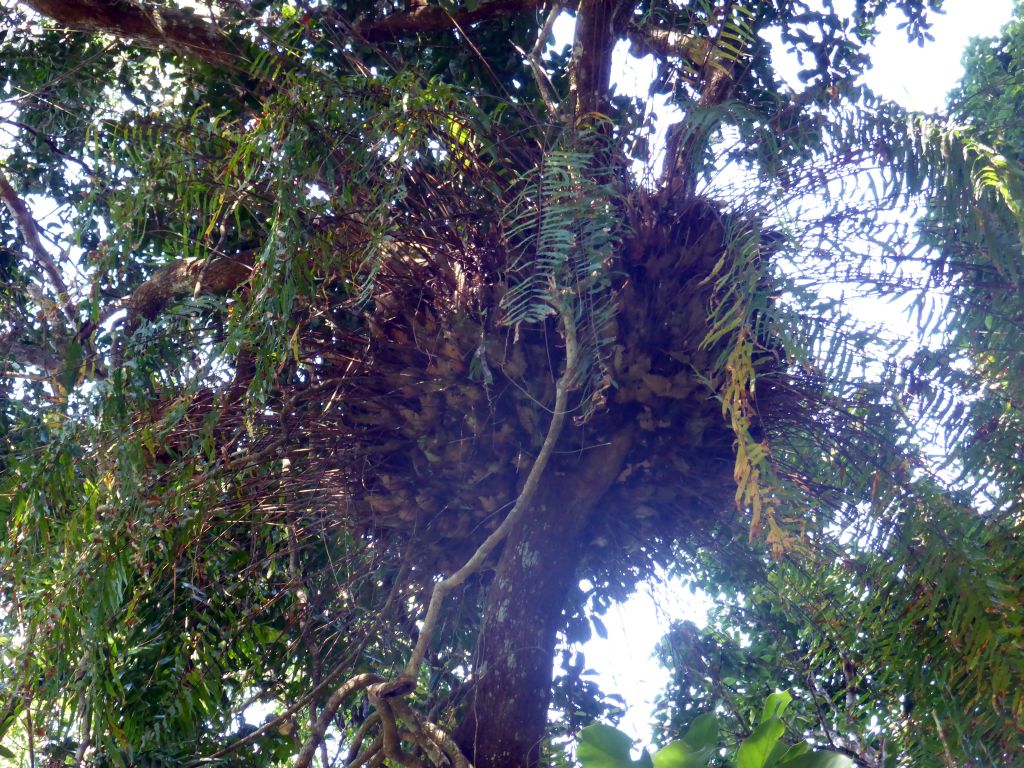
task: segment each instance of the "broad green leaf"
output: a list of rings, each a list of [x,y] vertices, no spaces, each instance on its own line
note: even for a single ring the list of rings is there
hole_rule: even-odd
[[[778,765],[782,765],[798,756],[809,753],[811,749],[810,745],[805,742],[801,742],[791,746],[782,753],[776,764]],[[776,747],[784,745],[780,744]]]
[[[713,748],[694,749],[683,741],[674,741],[655,753],[653,760],[654,768],[702,768],[707,765],[714,752]]]
[[[784,732],[784,726],[781,720],[775,716],[758,726],[750,736],[742,742],[737,754],[737,768],[765,768],[774,747]]]
[[[779,764],[789,768],[849,768],[854,765],[853,761],[848,757],[839,753],[823,751],[804,754],[799,755],[792,759]]]
[[[774,745],[765,762],[766,768],[773,768],[779,764],[783,759],[790,752],[791,746],[783,741],[779,741]]]
[[[719,725],[717,716],[711,712],[702,714],[695,718],[682,738],[683,742],[694,751],[706,749],[714,750],[718,747],[719,733]]]
[[[78,380],[84,356],[83,348],[81,344],[73,342],[67,345],[64,351],[64,365],[61,374],[61,384],[67,392],[73,389]]]
[[[773,717],[781,717],[785,710],[792,701],[792,695],[787,691],[781,691],[770,694],[766,699],[763,708],[760,723],[764,723]]]
[[[630,755],[632,740],[618,729],[602,724],[591,724],[580,732],[576,755],[581,764],[586,768],[627,768],[635,765]]]

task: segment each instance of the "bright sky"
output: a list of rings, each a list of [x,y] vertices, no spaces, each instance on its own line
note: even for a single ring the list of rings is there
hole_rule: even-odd
[[[961,57],[967,42],[973,37],[996,35],[1012,15],[1012,0],[945,0],[943,15],[935,16],[931,32],[936,40],[920,48],[900,41],[901,33],[896,27],[902,18],[901,14],[889,14],[880,28],[879,45],[872,51],[873,69],[865,78],[865,82],[876,92],[911,109],[922,111],[937,111],[943,106],[946,95],[956,84],[962,73]]]
[[[666,584],[638,593],[622,605],[613,607],[602,620],[608,631],[608,639],[594,638],[584,646],[587,667],[596,670],[596,681],[606,693],[617,693],[626,699],[628,710],[620,728],[642,744],[650,743],[652,704],[668,677],[651,655],[671,621],[687,619],[703,626],[711,600],[699,592],[695,596],[677,585]],[[873,69],[864,80],[878,94],[911,109],[930,112],[939,110],[962,73],[961,54],[971,37],[996,35],[1012,14],[1012,0],[944,0],[945,15],[935,16],[931,32],[935,39],[921,47],[908,43],[898,27],[903,14],[890,13],[880,26],[879,42],[872,50]],[[619,82],[625,90],[645,94],[650,70],[635,59],[619,56],[622,72]],[[568,33],[566,28],[555,32]]]

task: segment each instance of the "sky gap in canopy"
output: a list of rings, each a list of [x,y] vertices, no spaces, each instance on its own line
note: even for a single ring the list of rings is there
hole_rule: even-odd
[[[700,592],[694,594],[679,584],[665,583],[639,592],[622,605],[614,606],[603,619],[608,638],[593,637],[583,648],[587,667],[596,671],[594,678],[605,692],[620,694],[626,701],[626,715],[619,727],[644,744],[648,738],[652,705],[667,676],[651,654],[671,621],[689,620],[703,626],[712,598]],[[924,112],[941,112],[949,92],[955,87],[963,72],[961,57],[970,38],[996,36],[1012,14],[1012,0],[945,0],[942,14],[934,14],[931,34],[935,39],[920,47],[908,43],[899,26],[901,15],[893,11],[880,22],[878,40],[870,50],[873,65],[862,81],[881,97],[895,101],[907,109]],[[647,96],[647,88],[653,77],[652,58],[639,59],[628,54],[627,46],[620,44],[615,52],[615,84],[623,93]],[[800,65],[776,41],[772,41],[779,72],[795,90],[799,85],[795,75]],[[901,310],[876,300],[873,305],[885,308],[885,323],[905,333],[914,325]],[[565,13],[555,26],[555,36],[559,46],[572,39],[573,18]],[[658,122],[661,132],[671,122],[667,113]],[[657,108],[667,112],[662,96]],[[655,145],[664,140],[663,132],[656,137]],[[853,3],[836,2],[839,8]]]

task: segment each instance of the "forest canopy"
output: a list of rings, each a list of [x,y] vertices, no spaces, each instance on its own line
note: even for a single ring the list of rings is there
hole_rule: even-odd
[[[707,628],[675,624],[658,646],[667,673],[654,739],[656,766],[1009,765],[1024,733],[1024,512],[1024,291],[1023,7],[997,40],[973,42],[947,115],[910,114],[860,84],[881,17],[900,13],[907,46],[924,41],[942,0],[857,0],[842,5],[784,0],[497,0],[140,2],[136,0],[3,0],[0,4],[0,462],[0,761],[43,766],[563,766],[582,727],[620,715],[615,696],[587,678],[578,644],[604,629],[600,616],[644,582],[670,577],[715,599]],[[612,73],[617,55],[649,58],[647,93],[625,94]],[[911,317],[908,332],[857,309],[886,304]],[[786,85],[774,68],[782,54],[800,61],[799,90]],[[571,40],[552,34],[570,18]]]

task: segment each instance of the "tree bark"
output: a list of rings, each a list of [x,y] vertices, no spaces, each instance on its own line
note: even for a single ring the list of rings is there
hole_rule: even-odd
[[[632,443],[632,428],[622,428],[609,443],[582,453],[577,460],[561,464],[547,475],[534,503],[506,541],[488,595],[476,664],[478,679],[470,705],[454,734],[457,742],[476,768],[525,768],[537,765],[545,732],[551,692],[553,658],[557,632],[562,627],[566,597],[574,583],[583,548],[582,543],[591,512],[617,478]]]
[[[143,46],[152,47],[164,46],[177,52],[190,55],[217,66],[229,65],[237,59],[237,54],[232,51],[228,40],[218,29],[192,12],[150,3],[139,3],[132,0],[26,0],[26,4],[42,15],[53,19],[73,29],[104,32],[134,40]]]
[[[217,257],[209,260],[192,258],[174,262],[157,270],[148,280],[137,288],[126,301],[128,331],[134,330],[143,319],[153,320],[170,302],[192,295],[225,295],[238,288],[251,276],[254,255],[251,251],[230,256]]]
[[[618,0],[581,0],[578,10],[570,78],[575,118],[579,120],[593,113],[603,114],[607,112],[607,102],[610,91],[611,54],[616,40],[614,28]]]

